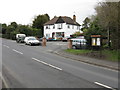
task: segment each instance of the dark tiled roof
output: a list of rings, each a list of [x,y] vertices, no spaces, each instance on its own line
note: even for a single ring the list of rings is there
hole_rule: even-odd
[[[51,20],[44,24],[45,25],[51,25],[59,23],[67,23],[68,24],[80,26],[80,24],[76,22],[74,22],[74,20],[69,17],[63,16],[65,17],[60,17],[62,16],[58,17],[55,17]]]

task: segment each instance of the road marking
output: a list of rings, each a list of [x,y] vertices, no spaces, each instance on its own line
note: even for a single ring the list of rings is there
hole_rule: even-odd
[[[34,60],[43,64],[53,68],[58,70],[62,71],[62,69],[51,64],[49,64],[43,61],[39,60],[35,58],[31,58]]]
[[[5,45],[2,46],[9,48],[9,46]]]
[[[5,88],[9,88],[9,87],[6,81],[0,72],[0,76],[5,86]]]
[[[115,90],[117,90],[113,88],[104,84],[97,82],[93,82],[96,84],[109,89]]]
[[[11,49],[14,51],[20,54],[24,54],[23,53],[14,49]]]
[[[68,58],[72,60],[73,62],[75,60],[79,62],[80,61],[80,63],[87,64],[85,65],[93,66],[98,68],[107,70],[115,72],[119,73],[118,72],[120,71],[113,69],[101,66],[99,66],[92,64],[91,64],[87,62],[89,61],[85,62],[78,59],[71,58],[67,56],[64,56],[59,53],[54,53],[65,58]]]

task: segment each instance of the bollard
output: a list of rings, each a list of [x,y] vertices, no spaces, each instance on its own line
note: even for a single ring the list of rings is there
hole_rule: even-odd
[[[70,38],[68,41],[68,49],[72,49],[72,40]]]
[[[43,37],[42,42],[42,46],[46,46],[46,39],[47,38]]]

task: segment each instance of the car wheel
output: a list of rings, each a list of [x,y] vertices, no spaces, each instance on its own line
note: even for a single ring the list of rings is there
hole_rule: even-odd
[[[33,44],[29,43],[30,46],[33,46],[31,45]]]
[[[76,49],[76,46],[72,46],[73,49]]]

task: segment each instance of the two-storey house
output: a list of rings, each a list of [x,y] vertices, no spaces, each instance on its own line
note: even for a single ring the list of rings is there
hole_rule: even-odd
[[[49,38],[60,39],[58,38],[71,37],[69,36],[76,32],[80,31],[80,23],[79,25],[76,21],[76,17],[77,16],[73,15],[73,19],[72,19],[69,17],[66,16],[62,17],[64,16],[56,17],[55,17],[51,20],[44,24],[44,35],[47,39]]]

